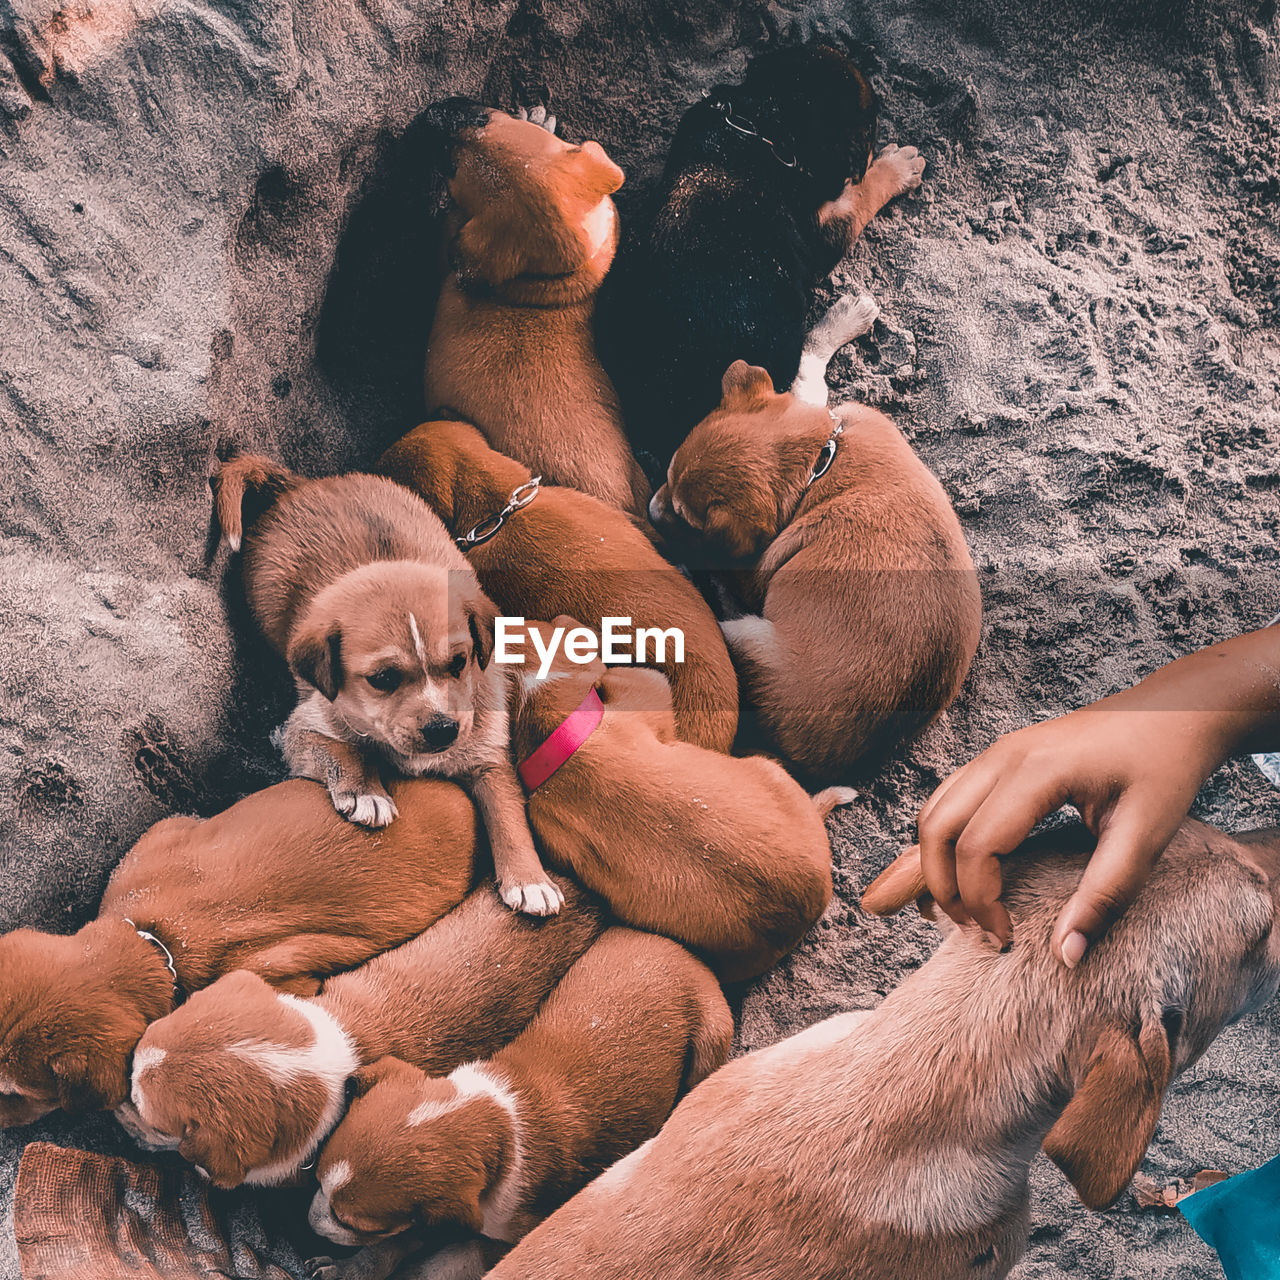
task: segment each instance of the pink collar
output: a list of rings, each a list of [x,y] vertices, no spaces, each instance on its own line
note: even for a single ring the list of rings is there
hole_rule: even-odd
[[[527,790],[531,792],[548,780],[586,741],[603,720],[603,705],[594,686],[579,705],[519,767],[518,772]]]

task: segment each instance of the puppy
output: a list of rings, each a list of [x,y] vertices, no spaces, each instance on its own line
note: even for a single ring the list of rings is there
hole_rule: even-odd
[[[444,1079],[432,1078],[391,1058],[359,1072],[352,1108],[323,1148],[309,1221],[316,1232],[342,1245],[365,1245],[391,1237],[374,1267],[368,1251],[344,1262],[315,1258],[307,1270],[320,1280],[385,1280],[396,1262],[423,1243],[423,1230],[459,1226],[493,1241],[514,1243],[606,1167],[656,1134],[682,1093],[718,1069],[727,1058],[733,1034],[733,1018],[712,974],[683,948],[663,937],[612,927],[574,964],[523,1033],[486,1062],[466,1064]],[[434,1261],[456,1280],[482,1275],[486,1260],[483,1242],[468,1242]]]
[[[696,554],[726,557],[738,566],[742,603],[751,615],[722,623],[744,692],[772,746],[789,760],[819,779],[840,777],[860,756],[878,756],[928,723],[955,698],[975,652],[981,627],[981,601],[973,566],[954,512],[942,488],[888,418],[864,406],[844,405],[831,413],[775,391],[766,370],[737,361],[724,373],[721,404],[681,444],[651,505],[652,519],[663,530],[692,541]]]
[[[605,617],[630,617],[636,626],[682,629],[685,661],[675,662],[673,653],[655,665],[669,678],[679,737],[709,749],[729,751],[737,728],[737,678],[715,620],[696,588],[664,558],[629,518],[595,498],[561,486],[532,486],[529,468],[491,449],[477,429],[461,422],[434,422],[418,426],[384,454],[376,469],[420,494],[457,538],[479,531],[464,551],[484,590],[505,616],[539,618],[568,612],[597,624]],[[489,536],[484,536],[515,495],[533,495]]]
[[[998,954],[975,927],[954,930],[935,955],[871,1013],[841,1015],[727,1066],[690,1094],[654,1141],[620,1162],[534,1231],[491,1273],[494,1280],[623,1280],[660,1275],[665,1280],[901,1279],[996,1280],[1007,1275],[1026,1247],[1029,1213],[1028,1172],[1042,1142],[1090,1208],[1105,1207],[1126,1187],[1155,1131],[1165,1091],[1227,1024],[1271,999],[1280,983],[1280,831],[1238,840],[1187,821],[1131,909],[1076,970],[1066,970],[1049,951],[1052,926],[1088,859],[1083,831],[1056,829],[1028,843],[1004,868],[1016,939],[1008,954]]]
[[[618,236],[617,214],[610,196],[623,184],[623,173],[594,141],[573,147],[539,125],[456,97],[427,110],[427,120],[436,133],[452,204],[446,234],[448,270],[437,305],[426,358],[425,390],[428,407],[447,405],[459,416],[477,424],[494,448],[526,464],[549,483],[575,488],[642,519],[650,489],[627,444],[616,393],[596,355],[592,330],[595,295],[614,257]]]
[[[279,1184],[296,1178],[341,1117],[347,1078],[362,1064],[391,1054],[433,1074],[446,1073],[466,1061],[494,1053],[528,1023],[547,993],[601,932],[600,913],[588,897],[566,880],[558,883],[575,911],[547,921],[532,921],[503,910],[491,882],[478,888],[460,906],[410,942],[326,983],[318,996],[309,1000],[278,992],[248,972],[230,973],[148,1028],[134,1056],[129,1100],[116,1110],[121,1123],[139,1141],[154,1149],[176,1149],[219,1187]]]
[[[296,779],[260,791],[209,820],[171,816],[152,826],[125,856],[109,879],[98,917],[67,938],[21,928],[0,938],[0,1127],[29,1123],[60,1107],[69,1111],[114,1108],[128,1096],[130,1058],[147,1024],[169,1013],[178,1001],[235,969],[247,969],[282,991],[312,995],[325,977],[361,963],[417,934],[459,904],[473,882],[478,834],[474,809],[460,788],[437,780],[396,780],[392,790],[406,820],[387,833],[369,833],[340,819],[320,786]]]
[[[297,682],[300,702],[281,732],[282,753],[293,774],[325,782],[337,811],[363,826],[384,827],[397,816],[379,772],[412,776],[434,774],[458,780],[469,791],[485,824],[502,898],[513,909],[549,915],[562,905],[533,847],[509,753],[506,673],[491,664],[495,611],[447,531],[421,499],[384,477],[349,475],[308,481],[263,458],[243,456],[224,464],[214,478],[215,508],[224,539],[234,552],[243,546],[242,575],[249,606],[271,645],[285,658]],[[242,507],[250,490],[270,504],[247,527]]]
[[[878,104],[867,79],[842,53],[820,44],[766,53],[751,62],[742,85],[718,85],[684,115],[671,146],[651,227],[624,252],[602,316],[635,444],[665,461],[691,428],[715,407],[717,374],[740,357],[766,368],[777,386],[790,388],[801,367],[805,319],[813,288],[849,251],[871,218],[890,200],[919,186],[925,163],[914,147],[889,146],[872,162]],[[876,318],[873,305],[863,328]]]
[[[522,761],[531,759],[576,709],[590,702],[603,712],[597,728],[529,795],[529,816],[547,858],[601,895],[621,922],[674,937],[700,953],[724,981],[757,977],[790,950],[826,909],[832,891],[830,846],[822,818],[833,806],[854,796],[847,788],[833,788],[812,799],[778,764],[763,757],[732,758],[677,740],[670,688],[661,673],[646,669],[572,664],[561,648],[547,680],[524,677],[513,716],[513,742]],[[553,626],[576,627],[573,618],[558,618]]]

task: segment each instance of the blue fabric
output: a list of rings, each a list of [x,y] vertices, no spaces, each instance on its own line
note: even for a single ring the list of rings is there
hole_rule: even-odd
[[[1218,1252],[1227,1280],[1280,1280],[1280,1156],[1260,1167],[1213,1185],[1180,1201],[1179,1210],[1199,1235]]]

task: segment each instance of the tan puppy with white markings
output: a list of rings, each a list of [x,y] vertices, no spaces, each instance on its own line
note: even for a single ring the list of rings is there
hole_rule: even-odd
[[[112,873],[97,917],[69,937],[20,928],[0,938],[0,1127],[30,1123],[58,1107],[70,1111],[116,1108],[129,1095],[130,1059],[148,1024],[170,1013],[178,1001],[237,968],[251,971],[280,990],[313,995],[326,977],[354,967],[416,935],[458,905],[474,883],[479,839],[475,810],[460,788],[440,780],[395,780],[392,787],[406,820],[384,834],[357,828],[336,815],[322,787],[297,778],[262,790],[205,820],[180,815],[163,819],[145,832]]]
[[[731,1014],[713,975],[683,947],[656,935],[612,927],[573,965],[524,1032],[487,1061],[463,1065],[446,1078],[433,1078],[390,1058],[359,1072],[354,1102],[322,1151],[310,1220],[316,1232],[346,1246],[386,1240],[383,1248],[343,1261],[314,1258],[307,1270],[319,1280],[381,1280],[436,1227],[462,1227],[484,1237],[445,1250],[419,1276],[479,1277],[485,1268],[486,1242],[514,1243],[607,1166],[656,1134],[680,1096],[725,1063],[734,1032]]]
[[[340,1117],[346,1080],[360,1065],[390,1054],[437,1074],[502,1047],[529,1022],[544,996],[601,932],[600,913],[589,896],[565,879],[557,883],[573,910],[543,921],[506,912],[489,882],[417,938],[330,982],[311,1000],[279,994],[254,975],[241,972],[223,978],[147,1029],[134,1057],[130,1100],[116,1111],[121,1122],[144,1146],[178,1150],[220,1187],[285,1183],[297,1176]]]
[[[1050,830],[1004,862],[1006,898],[1014,923],[1014,947],[1000,955],[977,929],[943,925],[948,937],[933,958],[870,1012],[841,1015],[728,1065],[686,1098],[654,1141],[620,1162],[529,1235],[491,1274],[493,1280],[797,1280],[905,1280],[997,1280],[1008,1275],[1025,1247],[1029,1223],[1029,1169],[1042,1143],[1090,1207],[1105,1207],[1126,1187],[1155,1131],[1165,1091],[1229,1023],[1271,999],[1280,983],[1280,829],[1233,838],[1189,820],[1162,857],[1133,906],[1075,970],[1066,969],[1048,946],[1056,916],[1078,883],[1091,842],[1080,828]]]
[[[213,479],[217,520],[231,550],[243,548],[242,575],[248,603],[268,641],[287,661],[298,685],[300,703],[279,734],[282,753],[293,774],[324,782],[338,811],[363,826],[382,827],[394,820],[397,811],[379,775],[382,768],[407,776],[438,775],[457,781],[472,795],[486,828],[502,897],[513,909],[541,915],[558,911],[561,902],[534,849],[509,751],[506,674],[491,661],[496,610],[441,522],[419,497],[386,478],[355,474],[308,481],[266,459],[247,455],[225,463]],[[259,508],[245,520],[247,497]]]
[[[701,551],[732,561],[747,614],[721,624],[742,681],[744,703],[752,705],[773,748],[809,774],[823,780],[840,780],[863,755],[878,756],[928,723],[956,696],[976,650],[982,623],[978,583],[958,520],[943,489],[889,418],[865,406],[845,404],[832,411],[775,391],[766,370],[738,361],[724,373],[721,405],[695,428],[677,451],[651,505],[652,519],[663,532],[688,539],[695,562]]]

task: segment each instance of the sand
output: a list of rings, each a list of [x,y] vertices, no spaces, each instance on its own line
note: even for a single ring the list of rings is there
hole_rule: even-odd
[[[891,412],[953,496],[982,577],[986,614],[982,649],[960,702],[919,742],[902,750],[835,824],[839,902],[798,953],[745,997],[740,1044],[756,1048],[836,1010],[871,1006],[936,944],[921,921],[869,922],[854,906],[859,889],[910,839],[913,815],[936,781],[1004,731],[1101,696],[1185,651],[1263,623],[1280,607],[1280,313],[1277,122],[1280,32],[1274,0],[973,3],[960,10],[916,0],[778,5],[700,0],[375,4],[103,0],[95,7],[5,2],[0,62],[0,610],[0,924],[69,929],[90,914],[112,864],[148,824],[171,810],[212,811],[280,774],[266,734],[288,707],[280,669],[260,659],[221,562],[207,562],[207,471],[220,452],[251,445],[313,474],[366,463],[415,420],[433,284],[435,190],[409,123],[430,100],[463,91],[504,106],[551,97],[565,137],[597,137],[628,171],[622,213],[645,191],[682,109],[780,31],[834,36],[864,60],[885,100],[882,140],[919,145],[929,162],[924,189],[876,223],[824,293],[869,290],[883,309],[874,333],[836,360],[836,394],[867,399]],[[1144,1169],[1160,1179],[1214,1166],[1235,1172],[1280,1151],[1276,1006],[1229,1031],[1173,1091]],[[1137,1210],[1130,1196],[1105,1215],[1087,1212],[1045,1162],[1036,1177],[1032,1240],[1019,1277],[1213,1276],[1213,1258],[1178,1217]],[[57,1120],[0,1138],[0,1277],[16,1276],[8,1218],[15,1157],[29,1138],[123,1150],[110,1122]],[[1212,778],[1198,807],[1229,829],[1280,821],[1278,794],[1244,763]]]

